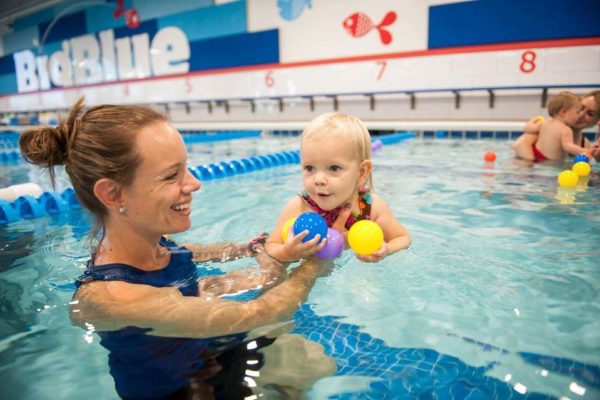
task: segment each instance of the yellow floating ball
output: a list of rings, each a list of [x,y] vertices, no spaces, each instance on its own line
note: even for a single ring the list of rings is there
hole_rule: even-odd
[[[535,123],[540,122],[544,122],[545,120],[546,119],[542,116],[537,116],[534,120]]]
[[[557,181],[560,187],[573,187],[577,185],[579,178],[579,176],[574,172],[570,170],[565,170],[559,174]]]
[[[361,220],[352,225],[348,233],[348,242],[351,248],[358,254],[369,255],[380,249],[383,244],[384,237],[382,229],[375,222],[368,220]]]
[[[591,167],[588,163],[583,161],[579,161],[573,165],[572,170],[574,173],[581,177],[585,177],[589,175],[591,171]]]
[[[293,218],[289,218],[285,223],[282,229],[282,238],[284,242],[286,241],[288,234],[289,231],[291,227],[294,223],[296,219],[296,217],[291,217]]]

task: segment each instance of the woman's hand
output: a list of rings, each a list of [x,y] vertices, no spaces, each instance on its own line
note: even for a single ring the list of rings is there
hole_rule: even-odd
[[[597,140],[592,146],[590,150],[591,156],[598,162],[600,162],[600,140]]]

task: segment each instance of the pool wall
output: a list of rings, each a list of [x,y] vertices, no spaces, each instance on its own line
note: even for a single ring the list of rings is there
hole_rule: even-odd
[[[554,91],[569,90],[584,93],[599,86],[600,65],[595,55],[600,47],[600,29],[591,16],[600,14],[600,4],[593,0],[580,0],[572,4],[557,0],[472,2],[424,0],[416,2],[376,1],[372,2],[315,0],[308,2],[281,2],[256,0],[183,2],[167,7],[156,1],[134,2],[129,6],[141,16],[137,25],[115,16],[115,1],[97,1],[93,5],[64,3],[6,18],[12,29],[1,32],[0,63],[0,112],[17,114],[4,117],[10,124],[28,118],[37,125],[41,113],[67,109],[82,95],[90,105],[109,102],[156,105],[174,116],[173,120],[246,121],[306,120],[325,111],[342,109],[365,119],[491,119],[524,118],[545,109],[547,99]],[[360,33],[351,26],[354,20],[364,22]]]

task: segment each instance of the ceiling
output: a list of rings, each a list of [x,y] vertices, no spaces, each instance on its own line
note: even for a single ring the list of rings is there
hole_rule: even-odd
[[[4,29],[11,29],[12,20],[17,17],[27,15],[62,2],[66,0],[0,0],[0,26]]]

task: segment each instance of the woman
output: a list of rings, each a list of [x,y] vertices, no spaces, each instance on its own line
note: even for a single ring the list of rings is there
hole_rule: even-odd
[[[250,351],[239,343],[250,338],[244,333],[259,327],[289,319],[304,300],[321,272],[321,266],[311,258],[285,276],[285,267],[262,252],[263,236],[249,244],[196,245],[178,246],[164,236],[189,229],[193,193],[201,187],[200,182],[187,170],[187,154],[181,136],[162,114],[146,107],[103,105],[83,111],[83,98],[71,109],[66,121],[55,128],[44,127],[24,132],[20,140],[21,152],[29,162],[48,168],[53,182],[55,166],[63,164],[80,202],[98,220],[94,233],[102,233],[84,274],[76,283],[77,289],[71,305],[71,317],[74,323],[101,334],[101,344],[110,351],[109,362],[118,393],[124,398],[185,398],[195,394],[211,393],[218,398],[234,398],[246,396],[249,388],[231,380],[243,380],[244,362],[250,358],[256,362],[253,368],[260,368],[263,360],[258,352],[262,346],[268,346],[274,339],[258,338]],[[195,261],[232,259],[253,254],[261,265],[256,273],[235,272],[198,281]],[[219,296],[257,288],[270,289],[252,301],[242,302],[224,300]]]
[[[600,90],[595,90],[583,95],[582,100],[583,110],[575,126],[572,126],[573,130],[573,143],[578,144],[587,149],[596,160],[600,162],[600,139],[592,144],[584,137],[583,130],[597,125],[600,119]],[[533,117],[526,125],[524,134],[516,140],[513,146],[517,158],[533,161],[535,158],[532,147],[537,139],[537,135],[541,124],[539,117]]]

